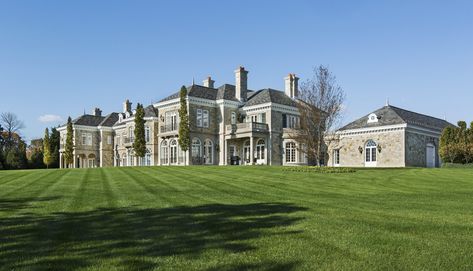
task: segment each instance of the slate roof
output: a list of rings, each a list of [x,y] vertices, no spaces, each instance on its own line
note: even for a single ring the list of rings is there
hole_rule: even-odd
[[[72,123],[76,125],[91,126],[97,126],[106,118],[103,116],[98,116],[86,114],[83,115],[73,120],[72,119]]]
[[[118,120],[118,113],[114,112],[109,114],[104,118],[104,120],[98,125],[101,126],[112,127]]]
[[[247,101],[244,106],[249,106],[271,102],[291,106],[296,106],[295,102],[283,92],[278,90],[268,88],[257,91],[249,90],[247,92]],[[234,101],[238,101],[235,96],[235,86],[230,84],[225,84],[215,89],[202,86],[198,85],[194,85],[187,87],[189,96],[201,98],[211,100],[218,100],[222,99]],[[168,101],[179,97],[179,92],[177,92],[159,101],[161,102]]]
[[[245,105],[245,106],[249,106],[261,104],[270,102],[279,104],[284,105],[296,107],[297,106],[294,100],[292,99],[283,92],[278,90],[267,88],[269,89],[263,89],[258,91],[249,97]]]
[[[157,117],[156,111],[153,105],[150,105],[144,108],[145,113],[145,117]],[[118,121],[118,118],[117,119]]]
[[[441,119],[410,111],[390,105],[387,105],[361,118],[354,121],[339,129],[341,131],[346,130],[376,127],[391,125],[404,124],[410,124],[422,127],[441,131],[448,126],[453,126],[453,124]],[[368,116],[373,113],[378,117],[378,122],[368,123]]]

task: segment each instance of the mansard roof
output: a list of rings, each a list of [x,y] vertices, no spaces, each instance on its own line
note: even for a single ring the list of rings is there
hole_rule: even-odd
[[[391,105],[387,105],[383,107],[348,124],[340,129],[340,131],[346,130],[376,127],[391,125],[404,124],[409,124],[419,126],[425,128],[432,129],[440,131],[444,129],[444,128],[453,124],[441,119],[418,113],[400,108]],[[368,123],[368,118],[370,114],[375,114],[377,118],[377,121]]]
[[[275,103],[283,105],[291,106],[295,107],[297,106],[294,100],[292,99],[283,92],[278,90],[267,88],[269,89],[263,89],[258,91],[249,97],[247,102],[246,102],[245,106],[249,106],[267,103]]]

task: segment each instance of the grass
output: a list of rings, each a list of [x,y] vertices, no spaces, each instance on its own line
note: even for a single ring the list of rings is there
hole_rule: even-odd
[[[248,270],[473,270],[473,169],[407,169],[361,170],[351,173],[327,174],[285,171],[282,167],[169,167],[54,170],[0,171],[0,270]]]

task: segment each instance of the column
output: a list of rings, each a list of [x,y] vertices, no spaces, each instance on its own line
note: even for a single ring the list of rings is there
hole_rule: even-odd
[[[252,135],[250,138],[250,165],[253,165],[254,163],[254,142],[253,142],[254,140]]]
[[[228,165],[227,156],[228,158],[228,143],[226,139],[224,139],[224,146],[223,150],[220,150],[223,152],[223,156],[224,162],[223,160],[223,165]]]
[[[59,154],[60,161],[59,159],[60,168],[61,168],[65,167],[63,165],[63,156],[61,151]]]

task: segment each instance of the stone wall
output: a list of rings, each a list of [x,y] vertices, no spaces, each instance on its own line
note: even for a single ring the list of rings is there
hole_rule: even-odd
[[[405,132],[402,130],[397,130],[395,131],[373,133],[363,133],[352,135],[343,135],[337,140],[330,143],[328,147],[328,165],[333,167],[333,149],[340,149],[340,166],[355,167],[365,167],[365,146],[368,140],[373,140],[378,145],[377,160],[376,167],[402,167],[406,166],[405,159]],[[361,154],[359,150],[360,146],[363,149]],[[381,147],[381,151],[379,151],[379,146]]]
[[[439,137],[426,135],[412,132],[410,131],[406,131],[406,144],[405,148],[406,154],[406,166],[411,167],[427,167],[426,160],[427,162],[426,153],[427,144],[431,144],[435,146],[436,157],[435,160],[436,167],[440,167],[440,159],[438,153]]]

